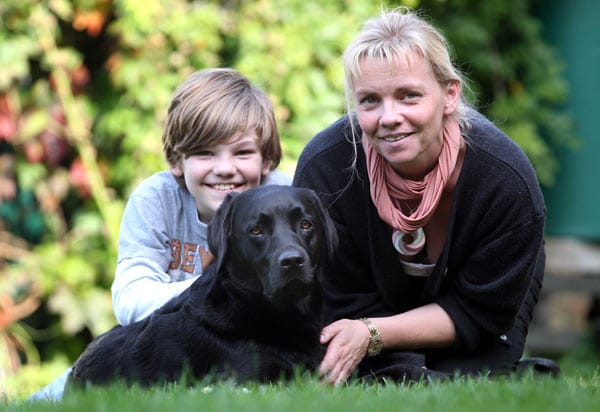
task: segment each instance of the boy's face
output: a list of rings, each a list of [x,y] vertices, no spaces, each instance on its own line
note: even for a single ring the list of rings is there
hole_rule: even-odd
[[[208,223],[228,193],[233,192],[241,192],[259,185],[262,178],[270,171],[263,161],[262,155],[257,144],[258,138],[255,131],[251,130],[244,133],[239,133],[233,136],[228,142],[211,147],[181,160],[178,165],[171,165],[171,172],[178,177],[183,177],[187,188],[195,200],[201,222]]]

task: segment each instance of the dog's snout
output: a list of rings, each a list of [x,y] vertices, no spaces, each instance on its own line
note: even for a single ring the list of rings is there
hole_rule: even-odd
[[[282,253],[279,258],[279,263],[282,268],[286,268],[302,266],[305,262],[305,258],[301,252],[293,250],[289,250]]]

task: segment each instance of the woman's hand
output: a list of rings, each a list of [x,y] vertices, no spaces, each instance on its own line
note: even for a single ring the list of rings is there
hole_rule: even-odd
[[[320,365],[319,374],[325,382],[337,385],[343,382],[348,378],[365,356],[369,342],[369,331],[365,324],[359,320],[342,319],[332,323],[325,327],[321,333],[320,340],[321,344],[328,344],[326,353]]]
[[[375,324],[385,343],[385,348],[408,349],[431,348],[444,348],[452,345],[456,337],[454,322],[443,308],[437,304],[432,303],[402,313],[387,317],[370,318]],[[319,374],[325,381],[336,385],[343,382],[349,377],[366,355],[370,337],[369,328],[360,320],[341,319],[328,325],[322,330],[320,340],[321,344],[328,344],[326,353],[320,365]]]

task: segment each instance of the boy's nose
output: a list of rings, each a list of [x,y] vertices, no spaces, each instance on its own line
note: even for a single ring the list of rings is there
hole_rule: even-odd
[[[232,175],[236,173],[236,168],[234,163],[231,158],[227,158],[217,158],[213,166],[213,173],[220,175]]]

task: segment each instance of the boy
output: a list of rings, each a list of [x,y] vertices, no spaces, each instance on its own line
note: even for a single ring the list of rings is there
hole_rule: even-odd
[[[192,74],[176,89],[170,105],[162,138],[163,149],[170,169],[155,174],[140,183],[128,200],[121,223],[118,256],[114,282],[111,289],[115,316],[120,324],[125,325],[144,318],[189,287],[203,272],[212,259],[207,246],[207,225],[227,194],[233,191],[239,192],[263,184],[291,184],[291,179],[282,173],[274,170],[281,160],[281,148],[272,106],[268,96],[237,71],[226,68],[200,70]],[[30,399],[61,400],[70,369],[59,378],[33,395]]]
[[[163,147],[170,170],[158,173],[141,183],[128,201],[121,225],[118,260],[112,291],[114,312],[119,322],[124,325],[142,319],[187,288],[204,270],[211,259],[206,244],[206,228],[214,213],[229,192],[240,191],[263,184],[290,184],[290,180],[280,172],[272,171],[280,163],[281,149],[272,107],[268,96],[250,83],[247,79],[232,69],[209,69],[194,73],[176,91],[168,111],[168,117],[162,139]]]

